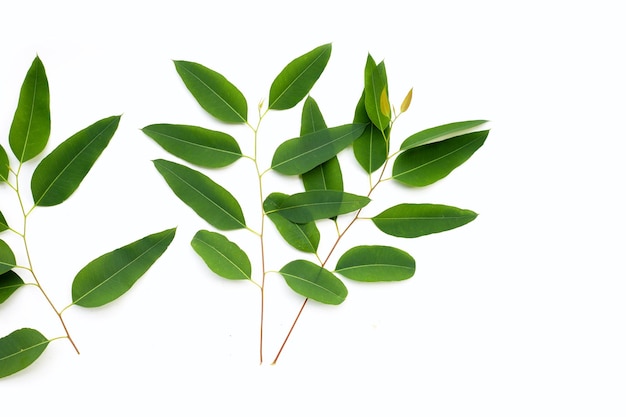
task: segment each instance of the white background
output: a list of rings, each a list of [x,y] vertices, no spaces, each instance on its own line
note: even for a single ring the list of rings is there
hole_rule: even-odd
[[[122,299],[95,311],[73,307],[63,315],[82,353],[78,357],[67,341],[55,341],[31,368],[0,381],[0,414],[87,416],[133,415],[220,416],[262,415],[509,416],[626,416],[626,287],[624,269],[624,129],[626,82],[624,13],[618,2],[541,1],[501,2],[315,1],[179,2],[100,2],[40,1],[4,2],[0,7],[0,143],[8,150],[8,133],[23,77],[37,53],[46,67],[51,92],[52,132],[47,151],[86,125],[110,115],[124,114],[115,137],[77,192],[63,205],[33,211],[29,226],[33,260],[43,284],[59,308],[69,303],[72,276],[91,259],[148,234],[177,226],[176,238],[161,259]],[[188,123],[233,133],[249,154],[252,137],[248,128],[219,125],[199,108],[176,74],[172,59],[197,61],[223,74],[246,95],[252,122],[256,122],[256,104],[266,97],[273,79],[292,58],[330,41],[334,49],[326,70],[312,92],[330,126],[350,122],[363,85],[362,73],[367,53],[387,64],[392,101],[397,107],[408,90],[413,87],[413,105],[394,125],[395,144],[422,129],[454,121],[489,118],[491,133],[485,145],[464,165],[435,186],[412,190],[386,183],[373,194],[372,215],[396,202],[427,202],[449,204],[479,212],[478,220],[457,230],[413,240],[389,239],[365,221],[355,224],[337,254],[357,243],[389,243],[409,251],[417,260],[416,276],[405,282],[381,285],[346,282],[351,294],[340,307],[309,304],[276,367],[269,365],[302,301],[277,274],[268,275],[265,363],[258,362],[259,291],[250,283],[225,281],[211,274],[189,247],[190,238],[200,228],[211,228],[173,195],[150,162],[156,158],[174,159],[138,130],[151,123]],[[63,335],[58,322],[40,294],[33,287],[21,289],[0,307],[0,335],[22,327],[35,327],[49,337]],[[252,228],[258,225],[258,200],[252,164],[245,159],[212,175],[241,201]],[[262,166],[267,166],[277,144],[297,135],[301,105],[290,111],[270,113],[261,125]],[[347,189],[361,193],[367,180],[344,152]],[[275,240],[267,263],[275,270],[296,256]],[[2,186],[0,204],[5,217],[18,220],[13,192]],[[229,234],[258,261],[257,240],[246,231]],[[266,176],[268,190],[294,191],[295,182],[273,174]],[[6,231],[1,238],[19,247]]]

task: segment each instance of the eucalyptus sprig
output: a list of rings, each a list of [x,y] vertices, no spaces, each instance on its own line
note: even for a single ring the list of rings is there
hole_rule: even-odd
[[[126,292],[150,267],[164,252],[174,237],[175,228],[149,235],[101,256],[90,262],[76,274],[71,287],[71,302],[62,309],[51,299],[45,289],[42,278],[33,266],[33,255],[30,248],[29,220],[37,207],[56,206],[67,200],[76,190],[114,136],[120,121],[120,116],[112,116],[99,120],[74,134],[49,153],[36,165],[30,180],[31,200],[24,192],[24,167],[45,150],[51,131],[50,98],[48,82],[44,66],[40,58],[36,57],[27,73],[20,92],[17,108],[10,128],[8,141],[15,160],[11,160],[4,148],[0,145],[0,186],[6,186],[15,192],[15,201],[12,206],[5,200],[1,202],[1,209],[13,208],[20,220],[17,225],[7,221],[0,211],[0,232],[13,233],[21,243],[22,261],[18,261],[14,250],[4,240],[0,240],[0,305],[19,289],[26,286],[36,287],[59,321],[62,335],[49,339],[37,330],[29,327],[20,328],[0,338],[0,378],[11,375],[26,368],[39,358],[51,341],[67,338],[78,355],[79,350],[64,320],[64,312],[72,306],[98,307],[111,302]]]
[[[261,262],[253,266],[247,253],[225,235],[214,230],[199,230],[191,241],[191,246],[215,274],[231,280],[248,280],[260,289],[260,320],[259,359],[263,362],[263,340],[266,282],[267,275],[277,271],[292,290],[304,297],[302,306],[272,363],[276,362],[309,299],[336,306],[346,300],[348,289],[338,275],[354,280],[368,282],[406,280],[415,274],[415,260],[410,254],[398,248],[382,245],[360,245],[348,249],[339,256],[333,268],[328,265],[344,237],[359,219],[369,220],[384,234],[402,238],[414,238],[457,228],[474,220],[477,215],[474,211],[438,204],[400,203],[371,216],[365,213],[375,191],[384,181],[392,180],[410,187],[423,187],[444,178],[482,146],[489,130],[475,130],[487,121],[475,120],[452,123],[417,132],[407,138],[392,152],[392,128],[398,117],[407,111],[412,99],[412,89],[403,98],[398,112],[390,105],[386,65],[378,63],[368,54],[363,75],[363,92],[356,105],[352,121],[338,126],[328,127],[317,103],[309,94],[326,67],[331,55],[332,44],[324,44],[289,62],[272,82],[267,99],[262,99],[256,124],[249,118],[247,100],[238,88],[223,75],[198,63],[186,61],[175,61],[175,68],[188,90],[205,111],[222,123],[248,125],[253,137],[253,152],[248,155],[243,153],[238,141],[227,133],[196,126],[176,124],[155,124],[144,127],[143,132],[171,154],[194,167],[175,161],[156,159],[154,165],[174,193],[213,228],[222,231],[246,229],[258,240]],[[267,142],[259,143],[259,130],[265,117],[272,111],[291,109],[303,101],[300,135],[282,142],[276,147],[271,162],[261,161],[258,152],[259,146],[270,146]],[[259,205],[243,209],[233,194],[204,173],[206,169],[225,167],[243,158],[254,165],[257,177],[250,180],[258,185]],[[365,196],[345,191],[340,160],[348,147],[369,178],[369,190]],[[304,254],[302,258],[289,261],[279,268],[268,268],[267,252],[277,246],[268,242],[266,218],[271,221],[286,243]],[[287,176],[300,176],[303,191],[288,195],[277,190],[267,191],[263,178],[271,171]],[[324,221],[336,222],[337,236],[330,237],[330,250],[325,254],[319,254],[321,234],[317,224]],[[248,227],[245,215],[255,212],[260,219],[260,231]],[[348,224],[340,228],[338,218],[346,219]],[[391,167],[391,177],[385,177]]]

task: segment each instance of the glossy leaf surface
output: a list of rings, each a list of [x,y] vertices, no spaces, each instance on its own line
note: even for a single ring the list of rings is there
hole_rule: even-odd
[[[120,116],[113,116],[101,120],[78,132],[63,142],[40,162],[33,174],[31,181],[31,187],[34,204],[41,206],[52,206],[62,203],[75,191],[109,143],[119,124]]]
[[[249,259],[245,252],[237,245],[221,234],[205,230],[201,230],[196,233],[191,242],[191,245],[196,253],[203,259],[206,264],[213,272],[222,277],[234,280],[243,280],[251,278],[251,264]]]
[[[398,281],[407,279],[413,276],[415,272],[415,261],[410,254],[399,249],[387,246],[375,246],[358,246],[349,250],[341,256],[336,265],[336,272],[346,277],[354,280],[367,282],[390,281]]]
[[[202,218],[210,224],[219,229],[224,230],[240,229],[245,227],[245,221],[241,207],[231,193],[200,172],[173,162],[159,159],[154,161],[154,165],[166,181],[172,190],[180,199],[197,213]]]
[[[47,144],[50,133],[50,98],[48,82],[44,66],[40,59],[36,57],[28,71],[21,88],[18,103],[9,133],[9,143],[14,154],[20,162],[28,161],[42,152]]]
[[[472,211],[444,205],[428,204],[399,204],[384,211],[371,219],[379,229],[385,233],[393,236],[407,238],[413,238],[449,230],[462,226],[474,220],[478,215]]]
[[[332,48],[331,44],[326,44],[318,47],[290,62],[279,74],[275,79],[270,87],[269,100],[269,109],[280,110],[288,109],[293,107],[301,101],[309,92],[324,70],[330,57]]]
[[[186,61],[174,61],[178,73],[188,89],[203,109],[216,118],[227,123],[245,123],[247,120],[247,113],[248,109],[246,100],[242,93],[229,81],[225,77],[218,73],[197,63]]]
[[[16,266],[16,260],[13,252],[6,242],[0,239],[0,274],[3,274],[8,271],[12,269]]]
[[[423,130],[408,137],[402,144],[400,148],[401,150],[405,150],[419,146],[424,144],[441,140],[464,133],[468,130],[486,123],[486,120],[471,120],[469,121],[455,122]]]
[[[393,179],[412,186],[424,186],[429,185],[445,177],[471,157],[484,143],[489,131],[479,131],[470,133],[406,150],[399,155],[394,162],[393,171]]]
[[[264,210],[268,217],[274,224],[278,231],[285,241],[293,247],[301,251],[309,253],[316,253],[320,239],[320,233],[314,222],[299,224],[291,222],[276,211],[284,200],[288,197],[286,194],[278,193],[271,193],[265,200],[263,204]]]
[[[356,107],[354,118],[354,123],[367,123],[367,127],[364,130],[361,136],[356,139],[353,144],[353,151],[356,159],[359,164],[366,172],[371,173],[380,168],[386,160],[388,155],[388,143],[383,132],[378,129],[370,120],[365,107],[365,93],[363,93]]]
[[[231,136],[225,133],[194,126],[167,124],[155,124],[142,128],[143,132],[154,140],[164,149],[170,153],[188,162],[202,167],[217,168],[229,165],[241,157],[241,150],[236,140]]]
[[[7,300],[18,288],[24,285],[24,282],[19,275],[18,275],[13,271],[8,271],[0,275],[0,304]]]
[[[372,57],[368,53],[365,70],[365,105],[367,113],[370,119],[379,130],[383,131],[389,126],[390,120],[390,114],[385,113],[384,103],[381,103],[381,98],[386,90],[386,77],[382,75],[378,67]]]
[[[329,218],[348,213],[358,210],[367,205],[371,200],[367,197],[352,194],[339,191],[329,190],[314,190],[295,194],[289,196],[283,200],[278,208],[271,212],[278,213],[289,220],[295,223],[306,223],[317,220]]]
[[[348,291],[342,281],[329,271],[309,261],[303,260],[296,260],[287,264],[279,271],[290,288],[299,294],[322,303],[336,305],[341,304],[347,296]]]
[[[118,298],[129,290],[147,271],[165,251],[175,236],[175,229],[169,229],[164,231],[147,236],[99,257],[92,261],[79,271],[72,284],[72,296],[73,304],[85,307],[98,307],[106,304]]]
[[[7,222],[5,218],[1,212],[0,213],[0,232],[2,232],[8,229],[9,227]]]
[[[6,336],[0,338],[0,378],[8,376],[25,369],[38,359],[45,350],[49,342],[48,339],[36,330],[28,328],[23,328],[13,332]]]
[[[10,164],[8,158],[8,156],[6,152],[2,146],[0,146],[0,182],[9,180],[8,179]]]

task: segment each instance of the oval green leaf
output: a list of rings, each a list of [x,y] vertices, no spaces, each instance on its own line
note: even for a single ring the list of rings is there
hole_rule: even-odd
[[[49,343],[48,339],[36,330],[28,328],[23,328],[13,332],[6,336],[0,338],[0,378],[6,377],[22,370],[26,368],[36,361],[45,350]]]
[[[24,282],[18,274],[13,271],[8,271],[0,275],[0,304],[7,300],[18,288],[24,285]]]
[[[31,188],[34,204],[40,206],[53,206],[61,203],[71,196],[91,169],[112,138],[117,129],[121,116],[112,116],[98,121],[75,134],[63,142],[40,162],[33,174],[31,181]]]
[[[13,269],[16,265],[16,260],[13,252],[6,242],[0,239],[0,274],[4,274],[4,273]]]
[[[295,223],[306,223],[317,220],[335,217],[339,215],[356,211],[364,207],[371,201],[368,197],[360,196],[344,192],[332,190],[313,190],[291,195],[284,199],[281,203],[279,207],[267,213],[277,213],[289,220]]]
[[[320,239],[320,233],[314,222],[299,224],[291,222],[276,211],[282,203],[288,196],[281,193],[271,193],[265,200],[263,204],[264,210],[268,217],[274,224],[278,231],[285,241],[293,247],[301,251],[308,253],[316,253]]]
[[[229,81],[222,75],[197,63],[186,61],[174,61],[176,69],[179,75],[188,89],[202,108],[214,117],[226,123],[246,123],[248,109],[246,100],[242,93]]]
[[[1,212],[0,213],[0,232],[2,232],[9,229],[9,227],[5,218]]]
[[[324,70],[329,60],[332,48],[331,44],[326,44],[318,47],[290,62],[279,74],[275,79],[270,87],[269,100],[269,109],[280,110],[288,109],[293,107],[301,101],[309,92]]]
[[[28,71],[21,88],[18,103],[9,133],[9,141],[11,149],[20,162],[28,161],[42,152],[48,141],[50,133],[50,98],[48,82],[44,66],[40,59],[36,57]]]
[[[365,128],[366,124],[349,124],[341,126],[319,130],[301,137],[288,140],[279,145],[274,154],[272,161],[272,168],[278,172],[287,175],[300,175],[311,170],[319,165],[335,156],[342,150],[351,144],[354,140],[360,136]]]
[[[444,205],[428,204],[399,204],[384,211],[371,219],[379,229],[385,233],[393,236],[405,238],[414,238],[434,233],[437,233],[453,229],[464,225],[474,220],[478,216],[475,212],[468,210]]]
[[[6,152],[2,146],[0,146],[0,182],[3,182],[8,181],[8,177],[9,173],[10,165],[7,153]]]
[[[455,122],[423,130],[408,137],[402,144],[400,148],[401,150],[405,150],[419,146],[424,144],[441,140],[464,133],[473,128],[481,125],[487,123],[487,120],[471,120],[469,121]]]
[[[348,278],[358,281],[369,282],[392,281],[398,281],[407,279],[413,276],[415,272],[415,261],[411,255],[406,252],[399,249],[387,246],[358,246],[349,250],[341,256],[337,263],[335,271]]]
[[[165,251],[175,236],[175,228],[149,235],[134,242],[103,255],[92,261],[79,271],[72,284],[72,296],[73,304],[85,307],[98,307],[106,304],[118,298],[129,290],[140,277],[144,275],[147,271]]]
[[[213,272],[222,277],[233,280],[240,280],[251,279],[251,264],[249,259],[245,252],[237,245],[221,234],[205,230],[201,230],[196,233],[191,242],[191,245],[195,252],[203,259],[206,264]]]
[[[383,103],[381,103],[381,98],[387,87],[386,74],[380,72],[384,70],[384,65],[377,66],[371,55],[368,54],[364,73],[365,83],[365,105],[367,113],[371,121],[380,131],[384,131],[389,126],[390,120],[390,114],[386,114]]]
[[[288,286],[294,291],[299,294],[322,303],[336,305],[341,304],[347,296],[348,291],[343,282],[339,279],[331,272],[309,261],[303,260],[296,260],[287,264],[279,271],[284,278]]]
[[[203,174],[190,168],[170,161],[158,159],[152,162],[173,191],[182,201],[196,212],[203,219],[215,227],[222,230],[231,230],[245,228],[246,223],[241,207],[232,194]]]
[[[393,179],[411,186],[424,186],[429,185],[445,177],[471,157],[484,143],[490,131],[484,131],[474,132],[413,148],[403,152],[396,158],[393,168]]]

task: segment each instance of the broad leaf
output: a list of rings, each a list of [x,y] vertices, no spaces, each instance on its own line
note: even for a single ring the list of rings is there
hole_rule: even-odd
[[[330,57],[332,48],[331,44],[326,44],[316,48],[309,52],[293,60],[280,72],[271,85],[269,96],[269,109],[280,110],[288,109],[293,107],[301,101],[309,92],[324,70]]]
[[[24,282],[19,275],[18,275],[13,271],[8,271],[0,275],[0,304],[7,300],[18,288],[24,285]]]
[[[469,120],[471,121],[456,122],[443,125],[423,130],[408,137],[402,144],[400,148],[401,150],[405,150],[419,146],[428,143],[437,141],[461,134],[473,128],[488,122],[485,120]]]
[[[160,159],[152,162],[166,181],[174,193],[208,223],[221,230],[231,230],[245,228],[246,223],[241,207],[232,194],[203,174],[185,166],[169,161]]]
[[[278,231],[285,241],[293,247],[301,251],[309,253],[316,253],[320,239],[320,233],[314,222],[299,224],[291,222],[276,211],[280,205],[288,196],[281,193],[271,193],[265,200],[263,204],[264,210],[268,217],[274,224]]]
[[[364,91],[357,105],[354,117],[354,123],[367,123],[367,127],[364,130],[361,136],[356,139],[353,144],[353,150],[356,160],[367,173],[372,173],[381,167],[385,162],[388,156],[388,142],[383,132],[376,127],[370,120],[365,107],[365,93]]]
[[[335,156],[342,150],[351,144],[355,139],[361,135],[365,127],[365,124],[349,124],[341,126],[319,130],[301,137],[288,140],[284,142],[276,149],[272,162],[272,168],[278,172],[287,175],[299,175],[311,170],[319,165]]]
[[[341,304],[347,296],[348,291],[342,281],[329,271],[309,261],[303,260],[296,260],[287,264],[279,271],[290,288],[299,294],[322,303],[336,305]]]
[[[381,97],[386,93],[387,84],[386,75],[381,74],[381,70],[376,64],[370,54],[368,54],[364,73],[365,83],[365,105],[367,113],[370,119],[379,130],[383,131],[389,126],[390,120],[390,115],[385,112],[384,105],[381,101]],[[384,73],[384,66],[382,66],[382,70]]]
[[[412,186],[424,186],[429,185],[445,177],[471,157],[484,143],[489,132],[485,130],[466,134],[441,141],[427,144],[404,151],[396,158],[393,168],[393,179]]]
[[[251,279],[251,264],[249,259],[245,252],[237,245],[221,234],[205,230],[201,230],[196,233],[191,242],[191,245],[196,253],[200,256],[211,270],[218,275],[225,278],[235,280],[240,280]]]
[[[63,142],[40,162],[33,174],[31,181],[31,187],[34,204],[40,206],[52,206],[62,203],[76,190],[103,151],[107,147],[119,124],[120,116],[113,116],[98,121],[75,134]]]
[[[45,350],[49,342],[48,339],[36,330],[28,328],[23,328],[13,332],[6,336],[0,338],[0,378],[6,377],[22,370],[26,368],[36,361]]]
[[[476,213],[472,211],[449,206],[432,204],[399,204],[384,211],[371,219],[379,229],[385,233],[393,236],[405,238],[413,238],[449,230],[462,226],[472,221],[477,217]]]
[[[241,150],[236,140],[231,136],[225,133],[194,126],[167,124],[154,124],[143,128],[142,131],[170,153],[188,162],[202,167],[217,168],[229,165],[241,157]]]
[[[282,201],[278,208],[267,213],[278,213],[289,220],[295,223],[306,223],[317,220],[329,218],[359,210],[365,206],[371,201],[368,197],[360,196],[344,192],[331,190],[315,190],[294,194],[289,196]]]
[[[9,173],[10,165],[7,153],[6,152],[2,146],[0,146],[0,182],[8,181],[8,177]]]
[[[216,118],[227,123],[246,123],[248,110],[246,100],[242,93],[229,81],[222,75],[197,63],[185,61],[174,61],[178,73],[188,89],[203,109]]]
[[[46,145],[50,134],[50,98],[48,82],[44,66],[40,59],[36,57],[28,71],[21,88],[18,103],[9,133],[9,141],[11,149],[20,162],[28,161],[42,152]]]
[[[164,231],[150,235],[99,257],[92,261],[79,271],[72,284],[72,296],[73,304],[85,307],[98,307],[106,304],[118,298],[129,290],[141,276],[145,274],[148,270],[165,251],[175,236],[175,229],[169,229]]]
[[[387,246],[358,246],[349,250],[341,256],[337,263],[335,271],[346,277],[354,280],[367,282],[390,281],[398,281],[407,279],[413,276],[415,272],[415,261],[410,254],[399,249]]]
[[[0,211],[0,232],[2,232],[6,230],[8,230],[9,227],[7,222],[2,213]]]
[[[13,252],[9,246],[2,240],[0,240],[0,274],[3,274],[8,271],[12,269],[16,266],[16,260]]]

